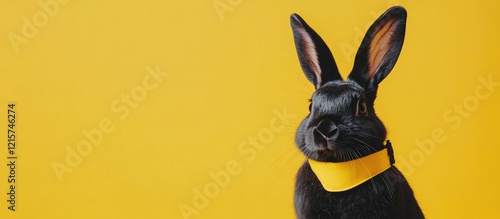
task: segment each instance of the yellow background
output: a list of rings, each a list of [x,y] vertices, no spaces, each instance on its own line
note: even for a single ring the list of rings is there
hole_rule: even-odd
[[[6,133],[7,102],[16,102],[18,143],[16,212],[8,211],[7,195],[6,134],[0,135],[0,218],[293,218],[293,187],[295,174],[304,159],[293,143],[295,129],[307,112],[307,100],[314,90],[301,71],[295,50],[289,20],[290,13],[299,13],[325,40],[333,52],[341,72],[346,77],[352,66],[355,50],[369,25],[388,7],[397,4],[408,9],[407,33],[402,53],[395,68],[381,85],[376,105],[377,113],[387,127],[397,155],[397,165],[404,171],[427,218],[496,218],[500,215],[498,177],[500,86],[485,88],[480,79],[500,82],[498,62],[500,4],[496,1],[277,1],[251,0],[159,1],[69,1],[41,0],[42,4],[53,3],[47,10],[37,1],[1,1],[0,6],[0,133]],[[65,165],[68,154],[82,142],[89,141],[83,133],[100,128],[103,121],[112,127],[92,149],[59,180],[53,167],[54,163]],[[146,89],[143,82],[153,83],[147,68],[169,73],[154,88]],[[130,107],[121,102],[121,97],[135,93],[144,95]],[[435,146],[420,147],[416,142],[432,138]],[[12,33],[26,39],[17,46],[11,42]],[[23,35],[26,20],[37,28]],[[192,207],[192,215],[183,217],[180,208]],[[285,112],[291,118],[281,119],[277,115]],[[218,185],[210,173],[220,176]],[[252,138],[260,144],[255,147],[249,142]],[[460,114],[456,111],[458,106],[466,110]]]

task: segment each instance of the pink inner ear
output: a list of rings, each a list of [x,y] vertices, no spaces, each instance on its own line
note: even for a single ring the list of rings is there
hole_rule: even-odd
[[[369,68],[368,77],[371,79],[383,63],[385,59],[384,59],[390,48],[393,37],[393,34],[396,28],[396,20],[392,19],[383,25],[378,27],[374,32],[370,46],[369,61]]]
[[[321,70],[319,61],[314,42],[313,41],[308,33],[302,28],[299,29],[299,31],[302,36],[303,41],[301,42],[304,49],[304,54],[306,57],[310,68],[314,73],[316,76],[316,84],[321,84]]]

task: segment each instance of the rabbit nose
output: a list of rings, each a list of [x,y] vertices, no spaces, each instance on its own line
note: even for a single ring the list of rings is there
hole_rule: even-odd
[[[314,134],[316,138],[321,139],[327,140],[331,140],[335,139],[338,135],[338,129],[334,122],[328,119],[323,119],[314,129]]]

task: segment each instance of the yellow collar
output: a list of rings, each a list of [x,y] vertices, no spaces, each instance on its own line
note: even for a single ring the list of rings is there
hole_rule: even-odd
[[[387,143],[387,148],[364,157],[344,162],[332,163],[334,162],[322,162],[310,159],[308,161],[311,168],[325,189],[330,192],[340,192],[349,190],[357,186],[390,168],[394,162],[392,146],[388,140]]]

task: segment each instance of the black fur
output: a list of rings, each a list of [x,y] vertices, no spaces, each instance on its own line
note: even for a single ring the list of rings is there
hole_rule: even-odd
[[[343,192],[326,192],[306,162],[299,170],[297,177],[295,192],[295,206],[297,218],[302,219],[323,219],[327,218],[344,219],[417,219],[425,218],[414,197],[412,190],[400,172],[394,167],[366,182],[350,190]]]
[[[369,29],[358,51],[353,69],[346,81],[342,80],[330,51],[319,35],[296,14],[291,15],[291,22],[300,63],[305,75],[315,85],[316,90],[311,99],[310,113],[301,123],[296,134],[296,145],[310,159],[327,162],[341,162],[356,159],[384,149],[384,142],[386,138],[386,128],[376,115],[373,107],[378,85],[389,73],[397,61],[404,39],[406,19],[406,10],[401,7],[392,7],[379,18]],[[297,174],[295,194],[295,206],[297,217],[301,219],[342,218],[408,218],[425,218],[409,185],[399,170],[394,166],[355,188],[342,192],[329,192],[324,189],[306,161]],[[382,58],[376,59],[369,56],[378,54]]]

